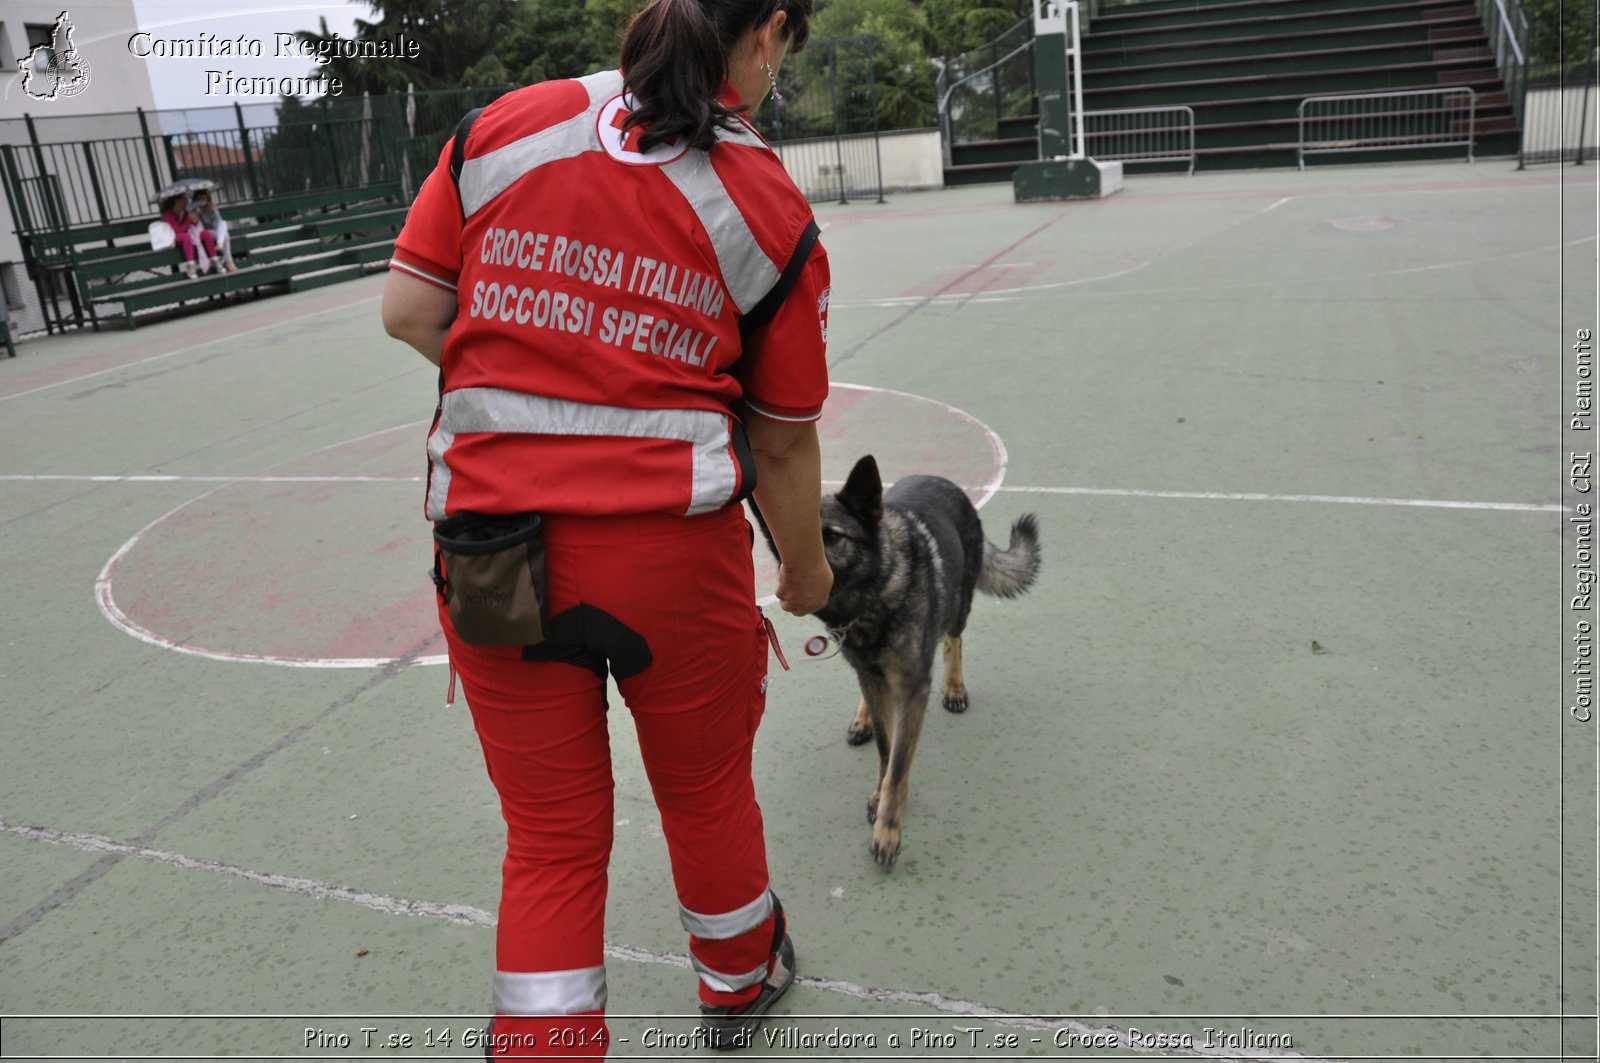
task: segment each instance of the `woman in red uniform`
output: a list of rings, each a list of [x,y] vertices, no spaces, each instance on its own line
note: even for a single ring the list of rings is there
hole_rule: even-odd
[[[724,1049],[748,1043],[763,1014],[794,979],[794,951],[769,875],[750,759],[767,683],[768,632],[754,603],[751,530],[739,501],[753,493],[781,554],[778,602],[798,616],[824,605],[833,579],[821,548],[818,419],[827,391],[825,354],[828,266],[809,207],[776,156],[741,116],[763,100],[785,55],[806,42],[811,0],[653,0],[629,26],[619,70],[519,89],[465,120],[416,198],[392,260],[382,311],[386,330],[441,366],[440,406],[429,439],[428,516],[433,520],[540,514],[547,576],[544,641],[526,645],[475,644],[462,636],[448,609],[449,564],[441,566],[440,619],[508,826],[496,952],[495,1055],[602,1056],[606,1049],[603,919],[614,813],[603,677],[610,671],[630,709],[668,844],[679,910],[698,980],[703,1041]]]

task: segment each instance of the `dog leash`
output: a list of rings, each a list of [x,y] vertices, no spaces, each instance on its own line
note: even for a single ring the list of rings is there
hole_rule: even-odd
[[[771,648],[785,671],[791,670],[779,642],[776,630],[771,620],[762,612],[761,617],[762,623],[765,628]]]

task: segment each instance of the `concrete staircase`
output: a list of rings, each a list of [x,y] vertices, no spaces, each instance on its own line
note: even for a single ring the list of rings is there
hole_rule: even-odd
[[[1308,96],[1469,86],[1477,92],[1477,156],[1516,154],[1517,128],[1475,5],[1461,0],[1154,0],[1104,10],[1083,37],[1085,110],[1181,105],[1194,108],[1198,169],[1232,169],[1296,165],[1299,103]],[[1008,180],[1018,161],[1036,156],[1036,115],[1022,115],[1001,120],[993,139],[955,144],[945,175],[948,184]],[[1337,161],[1462,157],[1463,148],[1415,148],[1389,153],[1332,156]]]

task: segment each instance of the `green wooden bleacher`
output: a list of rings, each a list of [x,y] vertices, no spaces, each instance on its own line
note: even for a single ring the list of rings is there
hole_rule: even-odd
[[[221,205],[238,269],[227,273],[210,273],[191,279],[181,271],[181,258],[176,250],[152,251],[148,244],[149,217],[28,235],[32,255],[43,268],[65,272],[77,313],[98,329],[101,317],[118,313],[131,330],[137,311],[278,285],[298,290],[361,276],[371,263],[387,260],[406,213],[398,182],[352,188],[325,190]]]

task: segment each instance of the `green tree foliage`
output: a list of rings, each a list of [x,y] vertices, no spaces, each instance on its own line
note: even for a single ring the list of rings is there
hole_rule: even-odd
[[[1522,0],[1522,7],[1529,24],[1529,49],[1535,62],[1570,64],[1592,60],[1596,45],[1595,25],[1596,8],[1592,0]]]
[[[517,4],[513,19],[497,43],[497,54],[505,63],[511,83],[526,84],[556,78],[576,77],[617,64],[623,30],[639,5],[633,0],[525,0]]]
[[[417,59],[332,59],[324,71],[344,82],[346,96],[403,92],[409,85],[419,91],[520,84],[581,75],[617,64],[623,30],[645,0],[368,0],[374,17],[356,22],[355,39],[389,41],[403,35],[419,44]],[[820,0],[810,36],[820,46],[784,64],[782,89],[792,99],[793,127],[831,126],[834,102],[850,114],[848,124],[857,124],[857,112],[869,111],[874,93],[882,129],[925,127],[935,123],[934,81],[938,68],[935,57],[954,54],[989,40],[1015,22],[1029,0]],[[871,35],[870,62],[865,44],[848,45],[826,56],[820,42]],[[302,32],[302,39],[312,44],[332,41],[325,21],[318,32]]]
[[[880,128],[888,129],[921,127],[934,124],[933,82],[937,70],[930,58],[931,35],[920,8],[906,0],[830,0],[814,19],[811,38],[818,42],[866,35],[872,38],[871,73],[875,81]],[[865,48],[844,48],[834,60],[840,85],[870,87]]]
[[[496,58],[506,26],[512,22],[518,6],[514,0],[372,0],[375,20],[356,20],[354,38],[361,41],[387,41],[402,35],[418,43],[417,59],[389,59],[333,58],[325,68],[327,75],[341,79],[348,94],[404,91],[409,84],[420,90],[462,87],[473,83],[468,78],[499,76],[504,84],[505,64]],[[318,32],[300,31],[300,39],[315,46],[332,38],[324,18]],[[495,58],[499,66],[487,62]]]
[[[924,0],[923,7],[933,43],[935,56],[953,56],[994,39],[1031,11],[1031,3],[1002,0]]]

